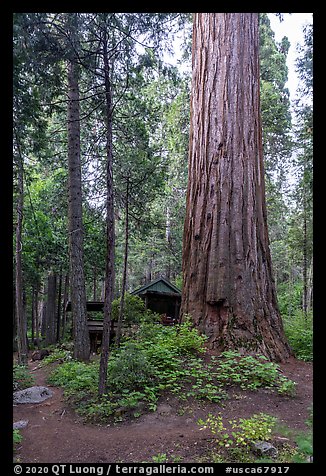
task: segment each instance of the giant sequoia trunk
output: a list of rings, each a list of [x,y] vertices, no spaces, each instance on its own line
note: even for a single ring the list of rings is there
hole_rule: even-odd
[[[68,159],[69,181],[69,233],[71,284],[71,296],[72,312],[74,335],[74,358],[85,361],[89,360],[90,350],[90,346],[87,322],[86,297],[83,257],[83,239],[82,206],[81,169],[80,156],[79,90],[77,66],[72,60],[68,65]]]
[[[184,277],[182,307],[182,315],[190,314],[195,325],[208,336],[208,343],[211,348],[220,349],[232,348],[259,351],[274,360],[282,361],[289,356],[290,350],[285,338],[277,303],[275,287],[272,272],[266,214],[260,113],[259,83],[258,13],[199,13],[194,15],[193,40],[193,65],[189,159],[189,176],[183,250],[183,271]]]

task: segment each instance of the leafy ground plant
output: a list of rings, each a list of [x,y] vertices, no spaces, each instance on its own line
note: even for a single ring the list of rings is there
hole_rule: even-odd
[[[41,361],[39,365],[41,366],[45,366],[55,362],[61,362],[59,363],[70,361],[72,360],[72,351],[58,348],[53,350],[50,355],[46,357]]]
[[[249,448],[252,443],[262,440],[266,441],[270,440],[272,432],[276,422],[276,418],[267,414],[262,413],[253,415],[251,418],[245,419],[241,418],[228,421],[229,429],[224,425],[223,418],[220,414],[216,416],[209,413],[207,420],[199,420],[198,423],[202,429],[209,429],[213,434],[217,436],[217,444],[221,447],[225,448],[236,447],[244,447]]]
[[[34,385],[34,380],[29,371],[27,367],[23,365],[14,365],[13,368],[13,391],[21,390],[29,387]]]
[[[14,447],[20,443],[21,443],[22,439],[22,435],[21,435],[19,430],[18,429],[14,429],[13,432],[13,441]]]
[[[207,456],[209,461],[217,462],[260,463],[307,463],[312,461],[313,450],[312,441],[312,432],[308,425],[307,431],[297,431],[281,425],[275,417],[268,414],[260,413],[246,419],[241,418],[225,421],[221,414],[215,415],[209,414],[206,420],[197,420],[201,430],[209,429],[216,438],[216,450]],[[270,442],[274,447],[275,452],[274,456],[258,457],[255,445],[258,442]],[[281,437],[286,435],[286,439]],[[202,462],[206,462],[205,458]]]
[[[284,320],[285,331],[288,338],[291,346],[297,358],[306,361],[313,361],[313,321],[312,312],[305,316],[303,312],[298,309],[295,314],[290,317],[286,316]]]
[[[205,337],[201,336],[187,319],[181,326],[166,327],[146,321],[139,327],[138,331],[132,338],[125,340],[119,348],[111,351],[108,367],[108,386],[106,394],[100,399],[97,394],[98,382],[98,362],[84,363],[69,360],[60,352],[54,353],[51,360],[58,357],[61,364],[50,374],[49,383],[65,387],[65,394],[76,407],[79,413],[92,420],[104,421],[112,418],[119,421],[131,417],[138,417],[142,413],[155,410],[158,400],[163,393],[169,392],[181,400],[196,399],[219,403],[228,397],[227,391],[230,386],[237,385],[244,389],[256,390],[260,387],[266,387],[287,395],[293,391],[295,384],[282,376],[277,365],[269,362],[263,357],[242,356],[237,352],[231,351],[225,352],[219,357],[213,357],[208,364],[202,356],[205,351]]]
[[[238,385],[243,389],[255,390],[262,387],[276,390],[282,395],[295,396],[295,383],[282,375],[278,364],[269,361],[265,356],[257,354],[256,356],[244,356],[236,351],[227,351],[222,353],[218,358],[212,357],[213,362],[216,364],[216,370],[215,372],[217,380],[222,384],[227,385]]]

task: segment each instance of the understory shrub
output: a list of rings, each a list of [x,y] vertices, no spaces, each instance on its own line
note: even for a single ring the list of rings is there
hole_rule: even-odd
[[[57,348],[52,351],[50,355],[46,357],[41,361],[39,365],[41,366],[45,366],[58,361],[61,362],[67,361],[71,361],[72,359],[72,351],[59,348]]]
[[[201,419],[197,422],[201,430],[209,429],[216,438],[216,448],[200,462],[224,462],[251,463],[305,463],[310,462],[313,454],[312,441],[312,434],[311,430],[297,432],[292,429],[280,426],[278,420],[274,416],[263,413],[255,414],[249,418],[245,419],[241,418],[225,421],[220,413],[216,415],[209,414],[205,420]],[[274,447],[273,456],[260,456],[254,443],[268,442]],[[283,434],[286,438],[279,437]]]
[[[96,395],[98,386],[99,364],[97,363],[85,363],[72,360],[62,364],[52,371],[48,379],[49,384],[61,386],[65,389],[65,396],[72,397],[74,401],[80,401],[87,396],[92,396]]]
[[[254,390],[261,387],[274,389],[283,395],[294,396],[296,383],[282,375],[278,364],[269,361],[265,356],[258,354],[254,357],[249,355],[245,357],[236,351],[225,351],[218,357],[212,357],[212,359],[217,365],[216,377],[222,383],[226,385],[238,385],[243,389],[247,389]]]
[[[151,384],[155,374],[155,370],[145,353],[142,350],[136,343],[128,342],[123,345],[119,351],[114,353],[109,360],[108,371],[110,386],[117,391],[122,388],[128,390],[137,390]]]
[[[19,444],[22,440],[22,435],[21,435],[19,430],[18,429],[14,429],[13,432],[13,441],[14,447]]]
[[[313,361],[313,320],[312,313],[308,313],[306,317],[302,311],[297,311],[290,317],[284,318],[284,327],[286,335],[289,341],[290,345],[294,352],[296,357],[302,360],[307,361]]]
[[[13,367],[13,391],[21,390],[29,387],[34,385],[34,380],[26,366],[22,365],[15,364]]]
[[[288,395],[292,394],[295,384],[281,375],[277,365],[269,362],[262,356],[253,357],[249,356],[244,357],[233,351],[225,352],[218,357],[212,357],[211,363],[206,363],[201,355],[205,350],[204,345],[206,338],[200,335],[191,325],[188,319],[182,325],[167,327],[143,321],[136,335],[131,339],[125,339],[120,348],[111,350],[108,365],[108,386],[105,396],[97,398],[99,362],[85,363],[69,360],[62,363],[50,374],[49,384],[64,386],[66,396],[77,406],[80,413],[92,419],[105,419],[112,416],[119,421],[127,416],[139,416],[144,410],[155,410],[157,402],[163,391],[167,391],[184,400],[191,398],[208,400],[212,402],[220,402],[228,397],[227,388],[238,384],[241,388],[254,390],[260,387],[266,387]]]
[[[267,414],[261,413],[259,414],[255,414],[251,417],[246,419],[240,418],[227,421],[230,429],[225,426],[221,414],[216,415],[209,414],[207,420],[197,420],[201,430],[208,429],[215,435],[217,436],[217,444],[221,447],[227,448],[232,447],[243,447],[250,448],[251,444],[260,441],[268,441],[271,439],[272,431],[277,420],[276,418]]]
[[[157,315],[150,310],[146,309],[144,301],[138,296],[133,295],[129,293],[126,293],[124,303],[123,322],[127,324],[137,324],[141,322],[144,318],[152,321],[157,319]],[[118,319],[120,308],[120,303],[121,299],[119,298],[112,301],[112,320],[117,321]]]

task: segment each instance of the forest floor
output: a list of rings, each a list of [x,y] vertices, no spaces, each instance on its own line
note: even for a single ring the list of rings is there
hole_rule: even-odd
[[[156,411],[142,416],[135,420],[107,426],[87,423],[73,411],[65,401],[62,388],[52,387],[53,397],[39,404],[23,404],[14,406],[13,414],[15,422],[21,420],[28,420],[28,426],[21,430],[22,441],[16,449],[15,460],[24,463],[104,463],[153,462],[153,458],[166,453],[168,462],[201,462],[214,448],[216,444],[210,430],[200,430],[197,421],[200,417],[205,419],[209,413],[221,413],[226,420],[237,418],[247,418],[258,412],[267,413],[277,417],[282,426],[298,431],[307,431],[306,423],[312,404],[312,364],[294,359],[280,366],[284,375],[298,384],[296,397],[288,397],[263,389],[252,391],[234,389],[229,392],[230,397],[222,404],[199,401],[183,402],[172,397],[159,401]],[[48,373],[52,370],[52,365],[45,367],[39,367],[38,362],[29,361],[29,368],[35,379],[35,385],[48,385],[46,381]]]

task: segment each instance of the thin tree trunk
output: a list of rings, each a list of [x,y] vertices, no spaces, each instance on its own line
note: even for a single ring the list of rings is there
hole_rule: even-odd
[[[306,179],[306,154],[304,157],[303,181],[303,310],[305,319],[307,319],[307,304],[308,282],[308,274],[307,251],[307,202]]]
[[[104,303],[105,295],[105,276],[101,281],[101,301],[103,301]]]
[[[128,260],[129,238],[129,178],[127,178],[126,190],[125,213],[125,239],[124,260],[123,275],[119,313],[117,325],[116,340],[116,344],[118,348],[120,346],[121,330],[124,311],[125,303],[125,297],[127,274]]]
[[[27,329],[26,317],[24,313],[23,298],[23,282],[22,259],[22,237],[23,215],[23,196],[24,192],[23,169],[22,155],[21,154],[18,138],[16,135],[16,143],[18,150],[17,168],[18,186],[17,214],[16,237],[16,256],[15,279],[15,309],[17,328],[17,339],[18,363],[25,365],[27,364],[28,354]]]
[[[34,310],[35,330],[35,338],[37,347],[40,348],[40,343],[39,339],[40,337],[40,333],[39,328],[40,330],[39,321],[38,303],[39,295],[39,283],[37,283],[35,288],[34,305]]]
[[[71,299],[73,324],[74,358],[83,361],[88,361],[90,354],[90,345],[87,321],[86,294],[84,271],[83,242],[82,203],[81,169],[80,152],[80,125],[79,102],[79,89],[77,65],[73,60],[68,63],[68,158],[69,180],[69,233],[71,281]]]
[[[106,140],[107,170],[106,177],[107,193],[106,210],[107,214],[106,218],[107,222],[107,253],[106,268],[105,285],[104,308],[102,346],[99,376],[99,395],[103,395],[106,391],[107,379],[107,371],[109,354],[111,323],[111,313],[114,288],[114,279],[115,275],[114,268],[115,229],[114,218],[113,172],[112,130],[112,95],[108,54],[107,47],[107,37],[105,32],[103,40],[103,54],[105,83],[106,105]]]
[[[32,345],[34,345],[35,329],[35,319],[36,321],[35,312],[35,290],[34,286],[32,286],[31,291],[31,339]]]
[[[307,283],[307,311],[309,311],[312,309],[313,301],[313,258],[311,258],[311,262],[309,268]]]
[[[57,311],[57,324],[56,341],[59,342],[60,340],[60,334],[61,314],[61,304],[62,282],[62,272],[60,269],[59,280],[58,294]]]
[[[153,254],[152,254],[149,259],[146,269],[145,278],[145,280],[144,284],[151,281],[153,276],[153,262],[154,258]]]
[[[63,304],[63,308],[62,327],[62,339],[64,339],[65,332],[66,328],[67,320],[67,313],[66,309],[68,301],[69,289],[69,273],[67,273],[65,277],[64,286]]]
[[[96,301],[97,301],[97,269],[96,264],[93,269],[93,300]]]
[[[195,325],[208,336],[208,344],[211,348],[220,349],[233,348],[245,351],[259,351],[273,360],[284,361],[291,353],[285,338],[277,301],[271,263],[267,225],[262,147],[259,88],[259,64],[258,13],[196,13],[194,17],[193,40],[193,65],[189,159],[189,172],[183,250],[183,277],[182,315],[190,314]]]
[[[169,206],[167,206],[166,211],[166,242],[168,253],[167,252],[168,257],[168,261],[166,271],[166,276],[169,281],[171,278],[171,257],[172,245],[171,228],[170,211]]]
[[[50,273],[48,277],[47,297],[46,308],[46,326],[45,335],[46,333],[45,344],[48,345],[53,345],[56,341],[56,299],[57,279],[56,274]]]
[[[42,337],[45,337],[46,314],[46,302],[44,296],[45,298],[46,290],[46,281],[45,283],[46,278],[43,278],[41,290],[42,299],[39,301],[38,308],[39,321],[40,333]]]
[[[13,298],[13,351],[16,352],[18,351],[17,336],[17,328],[16,309],[16,292],[14,289]]]

